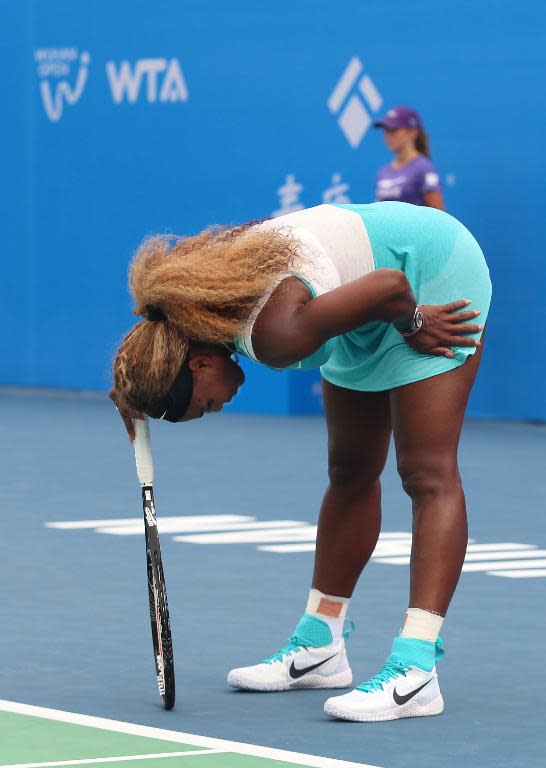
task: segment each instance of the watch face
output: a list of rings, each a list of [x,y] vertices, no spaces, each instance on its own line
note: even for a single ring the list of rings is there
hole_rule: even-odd
[[[419,309],[415,311],[414,320],[416,328],[416,329],[420,329],[422,327],[423,321],[423,317],[422,313]]]

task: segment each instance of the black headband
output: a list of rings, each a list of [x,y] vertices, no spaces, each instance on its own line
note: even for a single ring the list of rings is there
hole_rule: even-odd
[[[153,304],[146,304],[145,308],[147,312],[145,319],[151,321],[167,321],[167,317],[161,309],[157,306]]]
[[[187,357],[175,379],[171,387],[164,397],[159,400],[151,407],[146,410],[147,414],[153,418],[160,419],[175,423],[179,421],[185,414],[191,401],[193,393],[193,376],[189,366],[189,358]]]

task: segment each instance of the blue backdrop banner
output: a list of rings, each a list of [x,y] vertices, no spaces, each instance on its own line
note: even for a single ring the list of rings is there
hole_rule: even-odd
[[[133,321],[125,274],[131,254],[145,235],[158,232],[190,234],[211,223],[236,223],[327,202],[373,200],[376,170],[390,159],[380,133],[371,122],[393,105],[409,104],[422,113],[449,210],[475,234],[489,260],[495,291],[482,368],[470,408],[474,416],[546,419],[544,305],[545,261],[541,253],[543,231],[545,94],[541,79],[546,67],[545,4],[507,0],[468,2],[348,0],[339,6],[326,0],[277,0],[269,5],[248,0],[172,0],[16,1],[2,3],[0,12],[5,44],[1,51],[6,111],[2,122],[4,239],[1,272],[3,317],[1,385],[107,389],[112,352]],[[317,374],[280,374],[247,366],[249,381],[232,409],[281,413],[320,410],[320,386]]]

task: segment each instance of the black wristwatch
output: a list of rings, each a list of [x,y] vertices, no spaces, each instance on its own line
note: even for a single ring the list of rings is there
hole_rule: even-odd
[[[421,305],[417,305],[415,309],[413,317],[412,322],[409,328],[403,330],[399,330],[399,332],[402,336],[407,337],[411,336],[415,334],[422,328],[423,324],[423,315],[420,308]]]

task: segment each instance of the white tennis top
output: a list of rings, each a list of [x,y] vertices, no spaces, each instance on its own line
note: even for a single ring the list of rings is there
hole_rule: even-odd
[[[288,276],[295,276],[307,283],[314,295],[318,296],[367,274],[375,269],[369,238],[361,216],[354,211],[324,204],[269,220],[256,226],[261,230],[290,234],[298,243],[301,259],[296,272],[283,275],[276,279],[256,303],[236,344],[245,355],[258,362],[252,346],[252,329],[261,310],[279,283]]]

